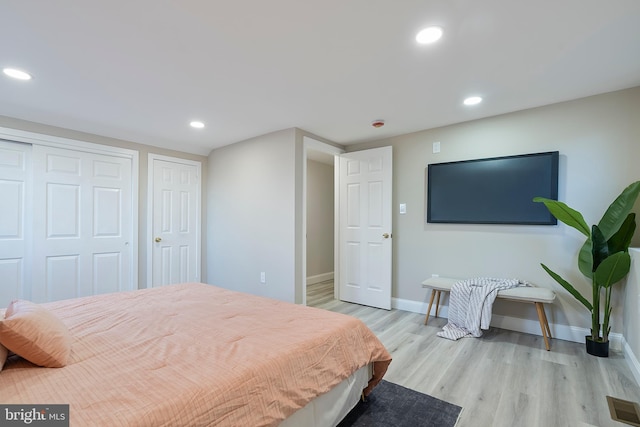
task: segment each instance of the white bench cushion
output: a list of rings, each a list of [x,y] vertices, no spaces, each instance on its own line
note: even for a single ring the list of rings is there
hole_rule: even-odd
[[[554,292],[550,289],[532,286],[527,288],[523,286],[499,291],[497,295],[498,298],[505,299],[527,302],[534,302],[549,303],[553,302],[556,296]],[[463,279],[456,279],[441,277],[432,277],[422,282],[422,286],[426,288],[431,288],[435,290],[450,292],[453,284]]]

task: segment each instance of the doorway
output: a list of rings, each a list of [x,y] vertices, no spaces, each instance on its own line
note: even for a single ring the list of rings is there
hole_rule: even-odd
[[[335,179],[337,156],[343,153],[342,149],[305,136],[303,140],[304,154],[304,166],[303,177],[304,181],[303,202],[303,233],[304,241],[302,245],[303,282],[302,305],[309,305],[309,299],[320,287],[324,287],[324,294],[328,285],[331,288],[329,292],[331,296],[335,296],[333,282],[334,278],[336,230],[337,218],[335,208],[337,202],[335,184]]]
[[[387,309],[391,309],[392,219],[391,197],[392,179],[392,147],[384,147],[353,152],[346,154],[337,148],[304,136],[303,198],[302,267],[302,305],[310,305],[307,299],[320,293],[325,300],[331,295],[336,299]],[[324,237],[328,234],[333,236],[333,263],[324,263],[324,269],[313,270],[312,263],[317,261],[313,254],[317,250],[318,240],[308,232],[319,220],[309,216],[309,210],[315,209],[309,200],[315,197],[308,182],[311,178],[308,170],[310,161],[319,161],[327,154],[333,159],[325,158],[328,167],[333,162],[333,194],[334,208],[333,223],[319,228]],[[318,289],[312,289],[317,284],[324,284]]]
[[[334,157],[325,153],[310,151],[307,157],[307,187],[306,220],[307,224],[306,241],[306,262],[307,304],[312,305],[317,305],[317,295],[334,295],[334,244],[335,217],[334,165]]]

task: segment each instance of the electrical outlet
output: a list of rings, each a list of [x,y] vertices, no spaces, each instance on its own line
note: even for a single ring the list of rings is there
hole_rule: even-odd
[[[439,277],[439,274],[432,274],[431,276],[432,278],[436,278]]]
[[[266,272],[261,272],[260,275],[260,283],[265,284],[266,284]]]
[[[432,147],[432,152],[435,153],[439,153],[440,151],[440,143],[438,140],[437,142],[433,142]]]

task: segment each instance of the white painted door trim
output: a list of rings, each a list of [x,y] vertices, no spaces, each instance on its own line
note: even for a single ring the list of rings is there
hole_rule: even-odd
[[[146,246],[147,250],[147,281],[145,285],[146,288],[151,288],[153,281],[153,213],[154,175],[153,164],[155,160],[159,160],[188,165],[196,167],[198,178],[197,184],[196,219],[196,249],[197,253],[196,258],[198,277],[202,282],[202,268],[201,259],[202,255],[201,248],[201,236],[202,182],[202,166],[201,162],[161,155],[149,152],[147,168],[148,172],[147,205],[147,242]]]
[[[334,176],[338,167],[337,156],[345,152],[343,149],[317,140],[307,136],[303,136],[303,158],[302,179],[303,183],[302,200],[302,244],[300,245],[302,252],[302,305],[307,305],[306,296],[307,285],[306,268],[306,262],[307,252],[306,248],[307,224],[307,160],[309,151],[317,151],[329,154],[334,156]],[[334,282],[337,281],[338,261],[338,235],[338,198],[338,182],[334,180]],[[334,292],[337,300],[338,294],[334,286]]]
[[[133,219],[132,223],[131,238],[132,251],[131,268],[131,282],[134,286],[134,288],[138,288],[138,238],[139,174],[139,151],[112,146],[92,143],[84,141],[66,138],[9,128],[0,127],[0,139],[5,139],[9,141],[21,142],[35,145],[39,145],[113,156],[127,158],[131,159],[132,170],[131,171],[131,214]]]
[[[105,154],[115,156],[127,157],[135,160],[136,173],[137,172],[139,151],[112,146],[99,144],[78,140],[66,138],[8,128],[0,127],[0,138],[18,142],[23,142],[36,145],[43,145],[74,150],[83,151],[99,154]],[[136,184],[138,182],[136,177]]]

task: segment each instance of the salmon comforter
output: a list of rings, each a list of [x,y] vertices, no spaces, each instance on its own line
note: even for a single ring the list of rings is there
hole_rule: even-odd
[[[391,360],[390,355],[373,333],[358,319],[345,315],[236,292],[205,284],[189,283],[136,291],[102,295],[42,304],[67,324],[73,338],[71,360],[64,368],[41,368],[21,359],[11,358],[0,373],[0,404],[70,404],[70,422],[72,426],[273,426],[365,365],[374,362],[374,376],[365,392],[370,391],[382,378]]]

